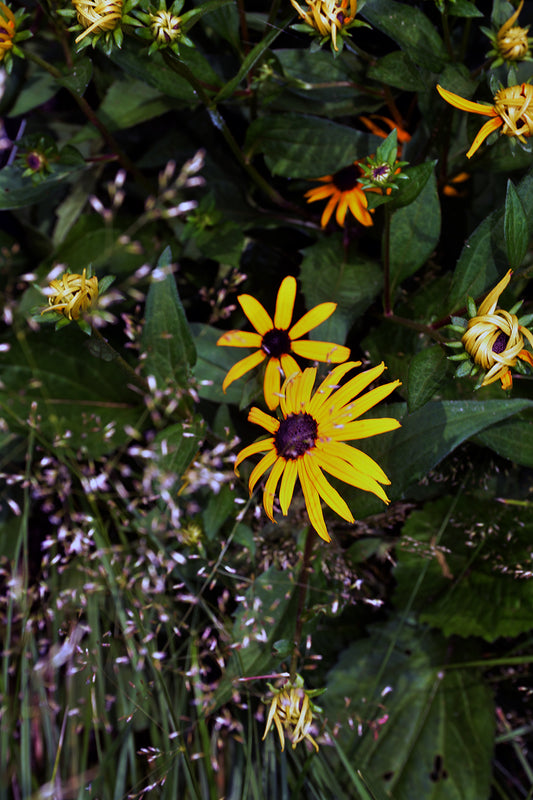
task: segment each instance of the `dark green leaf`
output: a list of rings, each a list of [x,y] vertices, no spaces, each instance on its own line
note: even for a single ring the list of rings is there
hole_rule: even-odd
[[[367,0],[361,13],[364,18],[374,27],[387,35],[400,46],[415,63],[432,71],[440,73],[449,57],[443,42],[432,24],[421,10],[393,0]]]
[[[469,0],[455,0],[447,6],[447,12],[452,16],[468,18],[479,18],[485,15],[475,7],[474,3]]]
[[[163,114],[172,108],[173,103],[158,91],[146,83],[128,78],[122,81],[117,80],[110,87],[98,111],[98,116],[105,125],[111,130],[128,128]]]
[[[222,390],[222,384],[227,373],[234,364],[252,352],[249,348],[219,347],[216,343],[224,331],[206,325],[194,324],[191,327],[198,356],[194,371],[194,375],[197,382],[197,390],[201,398],[218,403],[228,403],[239,405],[243,392],[243,384],[247,376],[229,386],[225,394]]]
[[[85,168],[85,164],[72,165],[52,164],[50,173],[37,183],[33,183],[31,177],[23,177],[21,169],[15,165],[4,166],[0,171],[0,210],[6,210],[20,208],[38,203],[50,198],[52,191],[66,185],[80,174]]]
[[[216,493],[211,493],[205,507],[202,512],[202,518],[204,526],[204,531],[208,540],[212,540],[229,517],[235,517],[236,510],[235,499],[235,494],[229,486],[225,485]]]
[[[390,226],[390,270],[392,287],[396,286],[423,266],[433,251],[440,237],[440,230],[441,214],[435,176],[431,174],[429,179],[416,199],[409,205],[399,209],[393,214]]]
[[[246,139],[246,148],[248,158],[257,153],[264,153],[269,169],[274,173],[286,177],[317,178],[327,174],[333,173],[375,150],[376,137],[315,116],[289,114],[262,117],[252,122],[248,129]]]
[[[162,472],[171,473],[175,481],[178,482],[191,463],[198,451],[203,431],[203,424],[199,419],[194,419],[190,422],[170,425],[156,435],[153,448],[158,466]]]
[[[507,184],[507,191],[505,204],[504,223],[504,228],[505,242],[508,260],[510,268],[514,270],[520,267],[528,248],[529,240],[529,234],[527,220],[522,203],[518,196],[514,186],[510,179]]]
[[[499,455],[523,466],[533,468],[533,421],[517,418],[513,418],[501,422],[484,430],[475,437],[474,441],[492,449]]]
[[[409,366],[408,381],[408,406],[410,412],[414,412],[430,400],[441,384],[446,375],[448,362],[441,346],[435,345],[418,352],[412,359]]]
[[[322,239],[316,244],[306,249],[300,269],[300,278],[308,309],[323,302],[337,302],[337,308],[331,317],[318,328],[309,333],[311,338],[343,344],[352,325],[369,306],[382,288],[383,280],[382,272],[377,262],[362,258],[359,254],[349,250],[347,258],[341,233]]]
[[[429,82],[429,76],[425,73],[421,72],[406,53],[401,51],[397,51],[388,54],[378,60],[376,64],[371,66],[368,71],[368,77],[374,80],[382,82],[407,91],[422,91],[428,88]]]
[[[171,250],[167,247],[160,257],[156,268],[152,274],[152,280],[146,301],[145,322],[142,335],[142,344],[146,357],[144,364],[144,374],[155,376],[158,387],[163,388],[169,385],[175,385],[181,388],[186,388],[190,367],[195,363],[196,357],[195,348],[171,268]]]
[[[407,206],[414,202],[426,185],[431,176],[434,175],[435,162],[432,161],[417,165],[413,167],[408,167],[401,171],[407,176],[409,180],[403,180],[399,182],[399,189],[392,195],[389,205],[391,210]]]
[[[67,88],[75,94],[82,96],[91,80],[93,72],[93,68],[92,61],[88,58],[81,57],[76,60],[71,69],[56,81],[61,85]]]

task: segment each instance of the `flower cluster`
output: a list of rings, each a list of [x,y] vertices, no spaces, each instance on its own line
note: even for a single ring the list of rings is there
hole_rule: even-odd
[[[263,494],[263,505],[268,518],[274,520],[274,500],[279,483],[279,502],[282,513],[287,515],[298,479],[311,524],[323,540],[330,541],[321,506],[322,500],[349,523],[355,520],[343,498],[324,476],[324,472],[354,487],[373,493],[387,504],[388,498],[382,486],[391,482],[375,461],[361,451],[350,446],[346,442],[366,438],[399,428],[399,422],[392,418],[361,420],[357,419],[394,391],[400,384],[396,380],[359,396],[385,369],[384,364],[363,372],[341,385],[343,378],[362,363],[347,360],[351,351],[346,347],[328,342],[302,341],[300,337],[331,316],[337,306],[333,303],[324,303],[311,310],[293,325],[292,320],[297,285],[294,277],[288,275],[280,285],[273,321],[260,302],[249,295],[242,295],[237,299],[256,332],[230,331],[219,338],[218,345],[256,348],[255,352],[235,364],[227,374],[222,389],[267,359],[264,381],[264,398],[271,411],[279,406],[280,418],[270,416],[255,406],[250,410],[248,420],[262,427],[271,435],[244,448],[236,458],[235,472],[248,456],[265,453],[248,478],[250,495],[262,477],[269,471]],[[313,391],[317,375],[317,367],[301,369],[292,354],[305,358],[338,364]],[[281,387],[280,374],[286,377]]]
[[[453,360],[460,361],[456,374],[460,376],[483,371],[476,388],[488,385],[500,379],[502,389],[508,390],[512,387],[511,367],[520,372],[526,372],[519,359],[533,367],[533,354],[524,348],[524,335],[533,348],[533,335],[525,326],[531,322],[531,316],[518,319],[515,313],[521,303],[514,307],[508,312],[498,307],[499,298],[511,280],[512,272],[510,269],[504,277],[489,293],[477,310],[473,301],[469,300],[470,320],[453,317],[451,329],[462,334],[461,342],[451,342],[450,347],[464,347],[464,352],[450,357]]]

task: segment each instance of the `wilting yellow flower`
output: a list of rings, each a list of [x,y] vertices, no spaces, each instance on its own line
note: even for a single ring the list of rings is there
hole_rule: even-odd
[[[533,355],[524,348],[523,334],[533,347],[533,336],[529,330],[520,324],[516,316],[497,307],[499,297],[511,280],[512,270],[509,270],[502,280],[498,283],[481,304],[476,315],[469,320],[467,330],[462,339],[463,346],[476,365],[487,371],[481,386],[489,385],[500,378],[503,389],[510,389],[512,385],[511,368],[515,366],[518,358],[533,366]]]
[[[291,0],[291,3],[305,23],[315,30],[324,38],[331,38],[334,49],[338,51],[337,40],[337,33],[342,31],[353,22],[357,11],[357,0],[307,0],[305,9],[295,0]]]
[[[54,311],[59,313],[71,320],[78,320],[82,314],[90,309],[96,302],[99,292],[98,280],[96,276],[86,278],[86,269],[83,269],[82,274],[64,273],[61,278],[52,280],[49,286],[49,307],[42,310],[42,314]]]
[[[363,175],[359,162],[355,162],[333,174],[316,179],[323,185],[305,192],[308,203],[330,198],[322,214],[321,221],[321,226],[325,228],[336,208],[336,220],[340,227],[344,226],[346,215],[349,208],[353,215],[363,226],[373,226],[373,221],[368,209],[368,202],[365,192],[361,186],[360,180]]]
[[[85,29],[75,40],[78,43],[91,33],[97,33],[99,34],[114,30],[117,26],[122,17],[123,0],[71,0],[76,11],[79,24]]]
[[[308,693],[303,687],[303,681],[298,681],[295,685],[289,683],[279,690],[274,690],[274,695],[271,704],[263,736],[265,740],[273,722],[275,725],[280,739],[282,752],[285,745],[285,732],[286,732],[294,750],[298,743],[305,739],[309,740],[318,753],[319,747],[309,732],[313,719],[312,708]]]
[[[286,516],[292,499],[296,481],[299,478],[311,524],[323,540],[330,541],[321,506],[321,498],[341,517],[351,523],[355,521],[345,501],[327,480],[322,471],[355,487],[374,494],[388,504],[388,497],[380,484],[389,485],[390,481],[376,462],[363,452],[350,446],[346,442],[366,438],[397,429],[401,424],[394,418],[360,420],[356,419],[388,396],[401,384],[398,380],[378,387],[355,399],[368,386],[386,369],[383,363],[358,375],[339,388],[339,384],[344,376],[362,362],[347,362],[334,368],[312,394],[317,368],[309,368],[287,379],[283,387],[280,408],[283,419],[279,420],[254,407],[250,411],[248,420],[263,427],[271,436],[242,449],[236,460],[235,467],[236,473],[243,460],[258,453],[266,453],[250,474],[249,483],[250,495],[264,473],[271,470],[264,488],[263,505],[267,515],[273,522],[273,502],[280,479],[279,500],[282,513]]]
[[[2,2],[0,2],[0,62],[3,60],[7,52],[13,48],[13,40],[16,30],[16,21],[13,12]]]
[[[500,28],[496,33],[489,30],[484,30],[492,41],[493,45],[493,50],[487,55],[496,57],[496,61],[491,65],[494,67],[501,65],[504,61],[509,62],[524,60],[531,60],[529,54],[529,50],[532,40],[528,35],[529,27],[524,28],[514,25],[522,9],[524,0],[521,0],[520,4],[513,14]]]
[[[273,411],[279,404],[280,400],[281,372],[286,377],[301,371],[291,353],[310,360],[332,363],[340,363],[346,360],[350,354],[349,348],[328,342],[301,340],[303,336],[329,318],[338,305],[332,302],[323,303],[310,310],[297,322],[292,325],[292,319],[297,287],[296,279],[292,276],[287,276],[281,283],[277,296],[274,321],[259,301],[247,294],[239,295],[238,300],[246,316],[255,329],[255,332],[234,330],[224,333],[216,343],[221,346],[254,348],[255,352],[235,364],[228,372],[223,383],[223,392],[234,381],[256,367],[268,358],[264,378],[264,395],[267,406]]]
[[[467,100],[437,85],[437,89],[443,99],[452,105],[462,110],[491,117],[482,127],[476,136],[472,145],[466,155],[469,158],[474,154],[485,139],[493,132],[502,127],[501,133],[511,137],[517,137],[522,143],[533,134],[533,86],[524,82],[523,84],[501,89],[494,96],[494,105],[483,104]]]

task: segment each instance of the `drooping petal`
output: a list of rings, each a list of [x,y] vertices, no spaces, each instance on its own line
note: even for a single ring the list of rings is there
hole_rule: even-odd
[[[305,456],[297,460],[298,477],[299,477],[309,518],[312,526],[323,540],[327,542],[332,541],[328,532],[325,524],[319,496],[308,473],[306,466],[307,457]]]
[[[250,456],[259,453],[269,451],[274,449],[274,438],[268,438],[253,443],[242,450],[237,457],[234,466],[235,473],[238,474],[238,468],[243,461]]]
[[[274,434],[278,431],[280,423],[276,418],[269,415],[257,407],[251,407],[248,417],[248,421],[254,424],[260,425],[270,433]]]
[[[310,477],[316,490],[327,504],[331,508],[340,516],[348,522],[354,522],[354,518],[349,508],[337,490],[327,481],[320,468],[322,465],[322,460],[316,450],[308,457],[306,465]]]
[[[487,116],[497,116],[497,113],[492,105],[484,104],[468,100],[444,88],[437,84],[436,86],[437,90],[443,99],[450,104],[462,110]]]
[[[288,511],[293,495],[298,472],[297,467],[296,460],[288,460],[283,473],[280,486],[279,497],[280,505],[283,515],[287,515]]]
[[[287,463],[284,458],[278,457],[274,464],[270,474],[265,485],[263,496],[263,505],[268,517],[273,521],[273,504],[278,483]]]
[[[261,303],[257,299],[248,294],[238,295],[238,300],[244,313],[257,332],[262,336],[274,327],[272,319]]]
[[[322,185],[308,190],[304,195],[309,203],[325,199],[339,192],[331,182],[333,176],[326,176],[328,177],[319,180],[326,182]]]
[[[495,119],[489,120],[484,124],[476,136],[472,145],[466,155],[468,159],[476,152],[479,147],[491,133],[503,125],[503,121],[499,116]]]
[[[326,302],[318,305],[306,313],[292,326],[288,332],[290,339],[294,344],[294,340],[298,339],[325,321],[333,314],[337,307],[337,304],[333,302]]]
[[[330,441],[326,443],[318,442],[317,449],[320,460],[325,455],[331,458],[337,459],[337,465],[341,468],[342,462],[346,462],[347,468],[353,467],[359,471],[367,474],[372,478],[382,484],[390,484],[390,480],[382,469],[370,456],[355,448],[342,442],[336,442]]]
[[[314,360],[329,363],[340,363],[346,361],[350,355],[350,349],[344,346],[329,342],[322,342],[311,340],[300,340],[292,343],[292,350],[298,355],[309,360]]]
[[[357,187],[347,194],[348,205],[354,217],[364,226],[368,227],[373,225],[373,221],[371,215],[367,210],[368,202],[365,193]]]
[[[276,451],[272,449],[264,455],[262,459],[258,463],[251,472],[249,480],[249,491],[251,496],[258,480],[271,468],[278,458]]]
[[[266,366],[264,378],[264,395],[265,401],[269,409],[273,410],[278,407],[280,401],[281,373],[281,365],[279,360],[275,358],[270,358]]]
[[[374,494],[388,504],[389,500],[381,485],[374,479],[367,474],[348,465],[344,462],[322,451],[315,450],[315,452],[319,461],[320,467],[333,476],[357,488]]]
[[[274,319],[274,327],[283,330],[287,330],[291,324],[297,288],[297,284],[296,279],[292,276],[286,276],[282,282],[278,291]]]
[[[225,332],[218,340],[216,345],[220,346],[243,347],[251,347],[257,349],[261,348],[262,342],[262,337],[256,332],[252,332],[235,330]]]
[[[230,384],[257,366],[265,359],[266,355],[262,350],[258,350],[239,361],[229,370],[224,379],[222,387],[224,392]]]

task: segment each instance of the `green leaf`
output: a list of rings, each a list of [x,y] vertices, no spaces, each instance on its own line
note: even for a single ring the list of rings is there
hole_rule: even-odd
[[[0,390],[0,406],[2,417],[7,420],[10,430],[26,434],[32,419],[42,437],[59,452],[67,453],[80,451],[91,458],[98,458],[129,441],[124,427],[136,427],[143,414],[143,407],[138,405],[138,396],[129,390],[127,376],[118,369],[115,363],[104,362],[90,355],[88,349],[90,340],[74,322],[58,332],[43,326],[37,336],[20,334],[17,342],[11,342],[9,351],[0,354],[0,366],[2,374],[2,386]]]
[[[79,96],[83,96],[91,80],[93,73],[93,65],[91,59],[83,57],[79,57],[75,61],[71,69],[65,72],[63,76],[57,79],[58,83]]]
[[[236,362],[252,352],[249,348],[219,347],[216,343],[224,331],[209,326],[193,323],[191,328],[198,357],[194,370],[194,375],[199,396],[203,399],[218,403],[229,403],[239,406],[243,392],[243,382],[245,378],[231,384],[224,394],[222,390],[222,384],[227,373]]]
[[[415,272],[424,265],[436,246],[440,236],[441,214],[435,176],[431,174],[429,179],[416,199],[409,205],[399,209],[393,214],[390,226],[390,265],[391,283],[393,288]]]
[[[154,457],[161,472],[171,474],[175,483],[179,483],[180,479],[191,463],[198,451],[203,432],[203,422],[199,419],[195,419],[186,423],[177,423],[170,425],[156,434],[153,445]]]
[[[526,215],[521,201],[510,179],[508,181],[505,205],[504,222],[504,230],[506,251],[510,268],[514,270],[520,267],[528,248],[529,242],[529,233]]]
[[[480,636],[491,642],[500,636],[511,637],[531,630],[533,615],[533,582],[527,578],[530,568],[530,551],[533,532],[533,523],[530,509],[491,500],[486,491],[482,496],[472,495],[462,497],[454,507],[452,518],[446,523],[452,500],[449,496],[427,504],[423,510],[413,512],[403,528],[402,537],[403,544],[397,551],[398,564],[395,570],[396,586],[394,601],[398,608],[404,608],[410,600],[414,584],[425,569],[411,610],[419,613],[420,620],[442,630],[445,636]],[[445,525],[436,549],[434,535]]]
[[[490,790],[491,760],[494,742],[494,709],[492,693],[479,672],[460,668],[446,673],[441,666],[445,663],[447,642],[442,637],[423,628],[403,625],[398,618],[384,626],[371,626],[368,636],[350,645],[341,655],[337,664],[328,674],[327,691],[320,700],[328,717],[339,721],[339,744],[352,753],[352,761],[372,775],[372,783],[397,800],[458,800],[462,798],[487,798]]]
[[[440,73],[449,58],[445,45],[432,24],[421,10],[393,0],[367,0],[360,14],[374,27],[389,36],[411,58],[413,62],[434,72]]]
[[[171,267],[171,252],[168,246],[160,257],[156,268],[152,274],[152,280],[146,301],[145,322],[142,335],[142,346],[146,356],[144,363],[144,374],[155,376],[158,387],[163,388],[169,385],[175,385],[180,388],[186,388],[188,380],[190,367],[194,365],[196,358],[195,348],[182,304],[180,300]]]
[[[375,150],[376,137],[319,117],[287,113],[261,117],[250,124],[246,137],[246,154],[248,158],[259,152],[264,154],[268,166],[272,173],[281,175],[285,177],[316,178],[333,173]]]
[[[234,518],[236,513],[235,496],[234,492],[229,486],[225,485],[216,493],[212,492],[202,511],[202,518],[204,526],[204,531],[208,540],[212,540],[229,517]]]
[[[323,302],[337,302],[337,308],[331,317],[310,333],[310,338],[343,344],[351,327],[370,305],[381,290],[383,283],[382,272],[377,262],[365,258],[352,250],[348,251],[348,257],[344,248],[342,234],[339,233],[322,239],[316,244],[306,249],[300,268],[300,278],[308,309]]]
[[[399,51],[388,54],[378,60],[377,63],[371,66],[368,71],[368,77],[374,80],[408,91],[423,91],[427,89],[430,84],[428,73],[422,73],[405,52]]]
[[[51,164],[51,172],[43,177],[38,183],[33,183],[30,177],[23,177],[21,168],[16,165],[7,165],[0,170],[0,210],[7,210],[19,208],[39,203],[45,200],[50,201],[53,191],[65,187],[81,173],[86,168],[84,163],[72,164],[58,164]]]
[[[162,115],[172,108],[173,103],[158,91],[144,82],[127,78],[123,80],[116,80],[110,87],[98,111],[98,117],[109,129],[114,130],[118,129],[122,130]]]
[[[389,207],[391,210],[407,206],[414,202],[426,185],[431,176],[434,175],[435,162],[431,161],[411,167],[406,168],[401,172],[408,177],[408,180],[403,180],[399,182],[399,189],[393,195],[389,203]]]
[[[409,366],[408,381],[408,407],[410,412],[414,412],[432,398],[446,376],[448,362],[441,346],[435,345],[418,352],[412,359]]]
[[[484,430],[474,438],[475,442],[490,448],[499,455],[515,463],[528,467],[533,468],[533,422],[519,418],[513,418],[501,422]]]
[[[455,0],[447,6],[447,12],[452,16],[468,18],[481,18],[485,15],[475,7],[474,3],[469,0]]]

